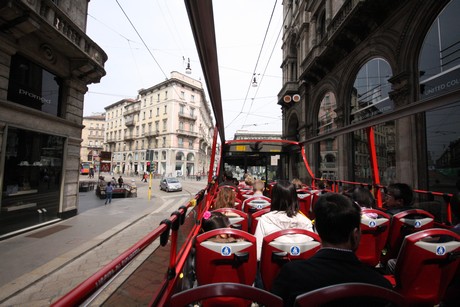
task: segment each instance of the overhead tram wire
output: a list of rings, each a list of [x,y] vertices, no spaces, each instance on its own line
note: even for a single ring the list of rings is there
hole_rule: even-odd
[[[120,4],[118,0],[116,0],[116,1],[118,5],[129,22],[138,36],[141,40],[143,44],[148,51],[151,56],[157,65],[161,72],[162,72],[166,79],[168,79],[168,77],[163,70],[158,62],[149,48],[140,34],[134,25],[131,21],[129,17],[126,13],[123,8]]]
[[[275,49],[276,43],[273,46],[273,47],[268,60],[265,67],[264,71],[263,71],[261,79],[260,79],[258,88],[256,89],[256,93],[254,94],[254,98],[252,98],[251,104],[249,110],[243,123],[244,126],[248,117],[251,113],[251,111],[255,97],[257,96],[260,86],[262,83],[269,64],[273,55]],[[275,42],[279,39],[282,32],[282,28],[281,26],[276,39]],[[285,18],[283,21],[283,25],[285,20]]]
[[[276,0],[270,18],[264,37],[259,53],[254,70],[253,75],[255,74],[261,55],[266,39],[268,33],[275,9],[276,8],[277,0]],[[244,109],[250,89],[252,85],[252,76],[251,76],[246,95],[244,100],[243,105],[241,110],[237,115],[225,128],[228,128],[242,113]]]
[[[164,76],[166,81],[167,80],[170,79],[169,78],[163,70],[159,63],[149,48],[140,34],[134,25],[131,21],[129,17],[124,10],[120,3],[116,0],[116,1],[118,5],[129,22],[140,39],[145,47],[146,48],[153,59]],[[181,97],[177,91],[177,90],[174,86],[173,88],[178,96],[179,97]],[[182,100],[183,100],[183,98],[179,98]]]

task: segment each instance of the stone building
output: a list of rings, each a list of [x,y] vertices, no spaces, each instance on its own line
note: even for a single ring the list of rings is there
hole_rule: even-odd
[[[99,115],[95,115],[87,116],[83,117],[83,123],[84,127],[82,131],[82,140],[80,154],[80,159],[81,163],[87,162],[90,163],[96,173],[99,171],[100,153],[102,152],[105,138],[105,114],[101,114]]]
[[[103,50],[85,34],[89,0],[62,0],[58,1],[42,0],[0,1],[0,192],[0,238],[55,220],[72,216],[77,214],[79,169],[84,95],[87,91],[87,84],[98,83],[105,74],[104,66],[107,57]]]
[[[170,79],[146,89],[139,90],[138,100],[124,99],[106,107],[106,151],[112,152],[113,158],[112,170],[116,173],[131,174],[142,174],[146,169],[146,164],[150,159],[155,174],[162,176],[193,176],[207,173],[209,165],[212,143],[213,125],[210,107],[207,102],[201,82],[178,72],[172,72]],[[152,152],[152,157],[148,157],[148,152]]]
[[[278,96],[283,115],[283,136],[288,139],[297,140],[304,143],[315,178],[341,179],[385,185],[394,182],[404,182],[421,189],[453,192],[456,181],[460,178],[460,169],[456,163],[442,164],[437,163],[449,147],[459,139],[460,123],[454,114],[460,114],[460,37],[459,0],[422,1],[376,0],[369,1],[343,0],[322,0],[306,1],[284,0],[283,5],[285,20],[283,38],[283,86]],[[307,181],[309,175],[298,167],[293,167],[291,171],[293,177],[300,177]]]

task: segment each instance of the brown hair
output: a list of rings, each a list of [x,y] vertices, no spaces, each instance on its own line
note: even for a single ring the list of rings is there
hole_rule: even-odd
[[[224,187],[220,189],[217,196],[215,205],[214,209],[227,208],[234,208],[235,200],[235,193],[232,189]]]

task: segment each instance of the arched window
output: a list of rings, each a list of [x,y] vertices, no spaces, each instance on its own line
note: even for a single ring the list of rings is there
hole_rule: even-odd
[[[319,160],[319,170],[322,178],[333,179],[337,177],[337,166],[336,162],[338,153],[339,155],[336,136],[323,141],[319,142],[319,149],[320,155],[318,156]],[[336,112],[337,104],[335,95],[331,92],[327,92],[322,98],[318,114],[318,124],[317,130],[319,135],[329,133],[337,128],[337,116]],[[327,157],[334,157],[332,158],[325,158]]]
[[[180,161],[184,160],[184,154],[182,152],[178,152],[176,155],[176,160]]]
[[[335,110],[337,106],[335,95],[331,92],[327,92],[323,97],[321,101],[320,108],[318,114],[318,134],[322,134],[327,133],[337,128],[336,120],[337,116]]]
[[[187,161],[192,162],[194,161],[194,157],[195,158],[193,153],[188,153],[187,156]]]
[[[350,122],[354,123],[370,117],[390,111],[394,109],[394,104],[390,99],[388,94],[391,89],[391,85],[388,81],[392,76],[391,68],[387,61],[381,58],[372,59],[362,66],[356,77],[353,88],[350,107]]]

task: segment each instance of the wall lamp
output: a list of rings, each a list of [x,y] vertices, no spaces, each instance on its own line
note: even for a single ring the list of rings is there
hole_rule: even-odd
[[[292,101],[295,102],[299,102],[301,100],[301,96],[298,94],[293,94],[295,95],[290,96],[292,95],[285,95],[283,98],[284,103],[288,104]]]

